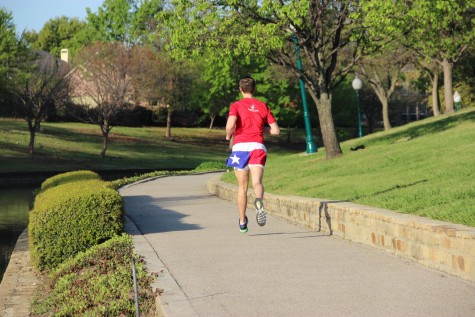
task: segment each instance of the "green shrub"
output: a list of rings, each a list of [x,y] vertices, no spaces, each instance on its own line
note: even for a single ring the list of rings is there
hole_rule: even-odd
[[[224,161],[223,162],[213,161],[207,161],[209,162],[204,162],[197,166],[194,170],[195,171],[208,171],[221,170],[225,170],[228,168],[227,167]]]
[[[224,162],[211,161],[207,162],[203,162],[193,170],[191,171],[182,170],[184,171],[157,171],[119,179],[110,182],[109,186],[114,189],[118,189],[123,186],[146,179],[150,178],[163,176],[184,175],[191,174],[194,172],[204,172],[222,170],[226,170],[227,168]]]
[[[150,285],[153,281],[153,277],[146,272],[143,261],[137,258],[133,253],[133,243],[130,237],[125,235],[115,237],[100,245],[95,246],[65,262],[49,275],[49,280],[46,284],[47,289],[34,300],[32,307],[33,315],[39,315],[46,314],[56,316],[135,316],[135,309],[133,279],[131,261],[134,256],[136,260],[136,268],[138,284],[140,309],[142,316],[155,316],[155,300]]]
[[[78,182],[69,182],[49,188],[36,196],[33,209],[30,213],[29,226],[29,238],[32,261],[39,270],[54,268],[65,260],[88,248],[103,242],[122,232],[123,228],[123,202],[121,196],[105,182],[98,180],[87,180]]]
[[[114,189],[118,189],[123,186],[142,180],[149,178],[162,176],[166,176],[179,174],[182,172],[162,171],[153,171],[155,172],[151,172],[134,176],[130,177],[126,177],[112,181],[109,184],[110,187]]]
[[[42,184],[40,190],[44,191],[49,188],[70,182],[74,182],[86,180],[100,180],[100,176],[94,172],[90,171],[82,170],[78,171],[68,172],[56,175],[45,180]]]

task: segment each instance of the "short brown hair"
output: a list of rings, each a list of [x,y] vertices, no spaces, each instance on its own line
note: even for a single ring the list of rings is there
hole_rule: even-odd
[[[255,80],[251,77],[250,76],[246,76],[241,79],[239,83],[239,86],[244,93],[254,93],[254,92],[256,88],[256,84]]]

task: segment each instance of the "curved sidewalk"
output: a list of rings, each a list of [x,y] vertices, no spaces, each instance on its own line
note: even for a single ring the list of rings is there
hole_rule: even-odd
[[[260,227],[255,223],[253,211],[249,210],[250,227],[247,234],[239,234],[236,204],[208,195],[207,182],[219,174],[198,175],[167,177],[134,184],[121,189],[129,222],[126,230],[134,236],[137,253],[145,256],[151,271],[160,273],[156,286],[164,290],[159,299],[163,315],[172,317],[185,316],[314,316],[319,315],[352,316],[475,316],[475,284],[440,272],[370,247],[299,227],[270,216],[265,227]]]

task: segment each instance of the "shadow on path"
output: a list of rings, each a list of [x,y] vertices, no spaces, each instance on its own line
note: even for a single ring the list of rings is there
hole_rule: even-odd
[[[178,231],[197,230],[201,230],[202,226],[195,224],[186,222],[187,215],[176,211],[165,207],[168,205],[172,205],[172,202],[180,201],[181,202],[188,201],[190,202],[185,204],[193,205],[196,204],[196,200],[207,198],[207,196],[199,197],[177,197],[159,198],[146,195],[142,195],[138,196],[128,196],[124,197],[124,203],[127,214],[138,227],[139,227],[142,234]]]

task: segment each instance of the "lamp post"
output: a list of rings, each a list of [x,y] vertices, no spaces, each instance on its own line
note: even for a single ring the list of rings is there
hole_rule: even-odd
[[[461,95],[456,91],[454,94],[453,98],[455,103],[456,109],[456,111],[459,111],[460,107],[461,97]]]
[[[315,144],[311,129],[310,117],[309,115],[306,97],[305,90],[304,82],[302,78],[299,79],[301,92],[304,111],[304,118],[306,133],[306,153],[308,154],[317,153],[317,148]],[[302,73],[302,64],[299,55],[299,50],[298,41],[297,37],[293,36],[293,39],[295,43],[296,56],[297,62],[297,69]]]
[[[358,121],[359,137],[361,138],[363,135],[362,130],[361,121],[360,104],[359,91],[362,87],[362,82],[358,75],[356,74],[352,84],[353,89],[356,91],[357,103],[357,111]]]

